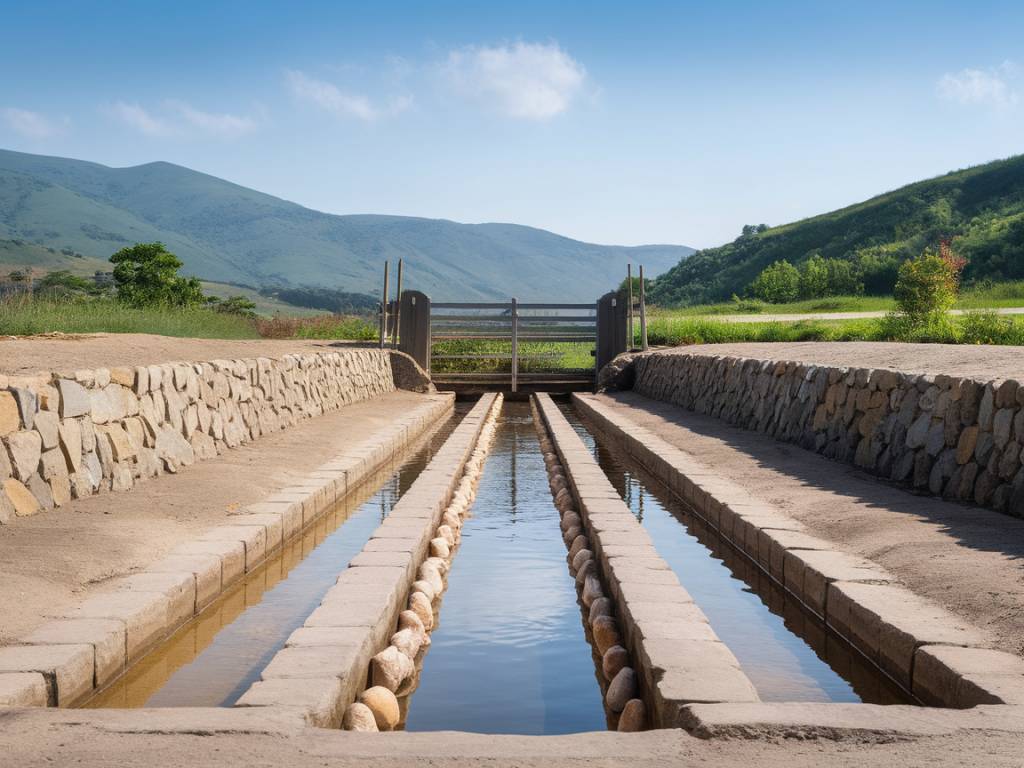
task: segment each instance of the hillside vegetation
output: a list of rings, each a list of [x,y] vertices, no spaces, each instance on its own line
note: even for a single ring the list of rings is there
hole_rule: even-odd
[[[1004,281],[1024,278],[1024,154],[912,184],[852,206],[790,224],[763,229],[751,228],[730,244],[698,251],[656,279],[647,296],[651,302],[664,306],[722,301],[734,294],[743,294],[763,269],[782,259],[799,266],[815,255],[854,262],[868,294],[888,294],[892,289],[899,263],[937,245],[942,238],[952,238],[952,249],[968,261],[962,277],[967,285],[984,281]]]
[[[422,290],[437,300],[483,300],[516,296],[522,300],[595,300],[621,279],[627,261],[643,262],[653,276],[693,252],[689,247],[666,245],[628,247],[593,245],[534,228],[509,224],[461,224],[452,221],[381,215],[329,215],[173,164],[159,162],[128,168],[112,168],[94,163],[0,150],[0,239],[71,251],[104,260],[121,248],[136,242],[162,242],[183,261],[187,272],[205,280],[264,288],[313,286],[378,295],[384,259],[406,259],[406,286]]]

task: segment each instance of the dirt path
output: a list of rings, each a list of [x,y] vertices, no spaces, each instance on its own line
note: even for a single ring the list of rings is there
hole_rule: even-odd
[[[673,353],[749,357],[761,359],[783,360],[846,367],[887,368],[904,372],[969,377],[985,381],[995,378],[1016,378],[1024,380],[1024,348],[1011,346],[990,346],[872,342],[788,342],[784,343],[745,343],[696,345],[659,349],[658,354]]]
[[[1024,521],[991,511],[912,494],[858,470],[766,436],[732,427],[722,421],[630,393],[600,397],[603,402],[626,411],[627,416],[746,488],[751,493],[805,524],[811,534],[835,543],[837,548],[867,557],[886,568],[917,593],[936,601],[990,634],[994,647],[1024,655]]]
[[[311,419],[282,432],[271,434],[188,468],[176,475],[167,474],[144,482],[128,493],[109,493],[74,501],[68,506],[0,526],[0,644],[11,641],[31,631],[46,613],[82,600],[109,579],[135,571],[156,560],[179,543],[223,522],[235,508],[260,500],[353,444],[369,438],[373,432],[389,425],[394,412],[412,409],[444,397],[399,391]]]

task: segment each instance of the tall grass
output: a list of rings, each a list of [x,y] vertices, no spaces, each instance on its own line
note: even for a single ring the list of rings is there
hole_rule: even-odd
[[[303,339],[337,339],[367,341],[379,338],[379,326],[369,318],[358,316],[328,315],[300,318],[294,317],[276,316],[270,319],[255,319],[255,325],[261,337],[284,339],[292,338]]]

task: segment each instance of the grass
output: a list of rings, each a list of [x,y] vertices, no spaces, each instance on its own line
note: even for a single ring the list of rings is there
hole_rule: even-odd
[[[265,338],[328,339],[338,339],[364,341],[379,339],[379,326],[372,319],[356,316],[319,315],[315,317],[305,317],[301,318],[279,316],[269,319],[255,319],[255,326],[260,336]]]
[[[502,373],[511,371],[511,341],[473,339],[440,341],[433,343],[431,371],[435,374],[467,372],[482,373]],[[524,341],[519,343],[519,362],[518,369],[520,373],[539,372],[568,373],[593,370],[594,359],[591,353],[594,347],[593,342],[556,342]],[[466,359],[458,356],[491,355],[504,357]],[[438,359],[438,356],[453,356],[458,359]]]

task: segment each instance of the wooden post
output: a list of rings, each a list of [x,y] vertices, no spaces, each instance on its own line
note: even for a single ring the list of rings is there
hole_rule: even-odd
[[[641,348],[644,352],[648,350],[648,339],[646,313],[645,296],[644,271],[642,263],[639,267],[639,277],[640,283],[639,290],[640,312],[641,344]]]
[[[634,346],[634,325],[633,302],[632,273],[632,265],[628,262],[627,267],[628,305],[628,338],[627,349],[632,350]]]
[[[380,334],[379,345],[381,349],[385,349],[385,344],[387,333],[388,299],[389,275],[389,261],[385,261],[384,267],[383,290],[381,304],[380,327]]]
[[[397,349],[401,306],[401,300],[403,276],[403,259],[400,258],[398,262],[396,289],[396,295],[394,316],[392,322],[392,347]]]
[[[518,310],[517,299],[513,297],[511,303],[512,342],[511,359],[511,390],[513,393],[517,392],[518,366]]]

